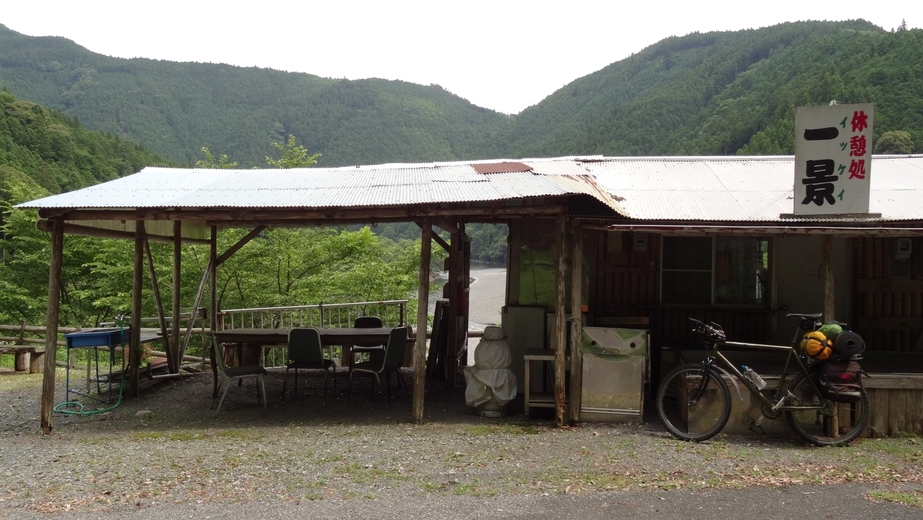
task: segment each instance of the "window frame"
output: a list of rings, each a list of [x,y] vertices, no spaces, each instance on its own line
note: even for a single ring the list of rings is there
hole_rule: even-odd
[[[703,306],[726,307],[768,308],[771,304],[772,278],[772,240],[770,236],[758,235],[726,235],[710,234],[704,235],[682,234],[661,235],[659,275],[659,301],[660,305],[679,306]],[[764,290],[766,291],[760,303],[717,303],[718,295],[718,238],[743,239],[753,239],[766,243],[765,257],[765,265],[766,277]],[[666,267],[665,262],[667,247],[667,241],[672,238],[699,238],[708,240],[710,253],[710,266],[708,272],[700,268],[682,268]],[[707,302],[694,302],[664,301],[665,273],[684,273],[708,273],[710,280]]]

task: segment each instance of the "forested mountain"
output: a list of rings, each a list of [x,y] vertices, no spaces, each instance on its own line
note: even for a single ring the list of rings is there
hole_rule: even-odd
[[[266,166],[264,158],[274,152],[270,142],[285,142],[290,133],[299,137],[310,151],[323,153],[318,164],[328,166],[390,162],[447,160],[476,157],[509,117],[476,106],[438,86],[423,86],[405,82],[373,79],[353,81],[323,78],[308,74],[215,64],[181,63],[144,59],[118,59],[95,54],[62,37],[29,37],[0,26],[0,87],[4,86],[19,98],[31,100],[78,118],[84,126],[128,138],[173,161],[192,165],[199,158],[203,146],[218,154],[226,154],[242,167]]]
[[[223,65],[112,58],[95,54],[64,38],[23,36],[0,25],[0,85],[19,97],[59,110],[90,128],[126,137],[178,163],[193,164],[204,146],[244,167],[265,166],[265,156],[273,154],[272,142],[284,142],[290,133],[312,152],[320,152],[319,166],[489,158],[594,154],[617,155],[792,154],[794,114],[797,106],[857,102],[875,103],[875,140],[889,132],[907,132],[899,151],[923,150],[923,30],[886,31],[862,20],[847,22],[795,22],[753,30],[701,33],[669,38],[569,84],[517,116],[508,116],[475,106],[437,86],[422,86],[400,81],[328,79],[307,74]]]
[[[146,150],[140,145],[109,135],[87,130],[76,121],[59,112],[50,110],[30,101],[16,99],[10,92],[0,89],[0,199],[7,201],[6,192],[12,181],[39,186],[50,194],[73,190],[133,173],[148,165],[170,165],[166,160]]]
[[[600,154],[614,156],[654,155],[794,154],[794,117],[797,106],[869,102],[875,104],[875,138],[892,131],[909,131],[918,151],[923,150],[923,30],[885,31],[862,20],[850,22],[808,22],[788,23],[762,29],[731,32],[698,33],[666,39],[630,57],[571,83],[522,113],[497,141],[497,154],[512,150],[518,156],[552,156],[572,154]]]

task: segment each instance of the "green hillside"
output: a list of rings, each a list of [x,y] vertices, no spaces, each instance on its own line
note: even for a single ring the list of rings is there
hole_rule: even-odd
[[[330,166],[397,161],[451,160],[477,157],[509,117],[474,105],[440,87],[374,79],[353,81],[322,78],[308,74],[215,64],[181,63],[143,59],[118,59],[95,54],[62,37],[27,37],[0,25],[0,83],[21,99],[28,99],[78,118],[85,126],[130,139],[171,160],[189,165],[201,158],[200,149],[204,146],[216,153],[227,154],[242,167],[265,166],[265,156],[273,154],[272,141],[284,142],[289,134],[295,134],[309,150],[322,152],[319,165]]]
[[[0,26],[0,84],[19,97],[59,110],[87,127],[129,139],[179,164],[194,164],[204,146],[244,167],[265,166],[265,156],[274,154],[271,142],[283,142],[293,133],[310,152],[321,152],[320,166],[490,158],[600,154],[617,156],[662,155],[791,154],[796,106],[862,102],[875,103],[875,139],[898,136],[900,145],[882,151],[920,151],[923,147],[923,30],[887,31],[862,20],[843,22],[796,22],[753,30],[701,33],[669,38],[583,78],[579,78],[518,115],[508,116],[473,105],[439,87],[384,80],[337,80],[305,74],[223,65],[112,58],[95,54],[64,38],[24,36]]]
[[[515,122],[497,141],[497,152],[510,151],[517,156],[553,156],[575,154],[600,154],[612,156],[661,155],[794,154],[794,116],[797,106],[870,102],[875,104],[875,138],[889,131],[909,131],[918,151],[923,149],[923,30],[887,32],[864,21],[788,23],[756,30],[708,33],[668,38],[628,58],[575,81],[515,117]]]
[[[109,135],[84,129],[78,121],[29,101],[16,99],[9,91],[0,90],[0,188],[4,192],[3,200],[7,200],[6,191],[13,182],[40,186],[45,192],[56,193],[73,190],[133,173],[148,165],[170,165],[167,161],[146,150],[140,145]]]

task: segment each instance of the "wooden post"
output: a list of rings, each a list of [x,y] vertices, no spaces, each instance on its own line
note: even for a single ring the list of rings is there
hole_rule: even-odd
[[[834,270],[834,263],[832,243],[832,237],[829,235],[824,235],[823,240],[823,256],[824,288],[824,315],[825,321],[830,321],[835,319],[835,293]]]
[[[832,243],[832,237],[829,235],[823,235],[823,261],[824,283],[824,318],[826,322],[835,320],[835,294],[834,271],[834,263]],[[828,436],[836,437],[838,430],[838,407],[834,407],[833,413],[825,421]]]
[[[460,258],[462,253],[461,244],[461,231],[454,227],[450,235],[448,266],[448,280],[445,286],[445,294],[448,298],[448,306],[446,310],[445,322],[447,327],[445,350],[442,357],[443,367],[442,375],[444,379],[446,388],[453,388],[455,383],[455,362],[456,348],[458,344],[459,330],[458,311],[461,305],[462,281],[461,263]]]
[[[218,371],[215,348],[221,348],[214,339],[214,334],[217,329],[217,283],[216,279],[217,265],[217,226],[212,225],[211,230],[210,255],[207,277],[209,278],[210,290],[210,302],[209,307],[211,334],[210,345],[214,348],[209,348],[210,356],[210,362],[213,373],[213,396],[217,396],[218,390]]]
[[[136,397],[140,394],[139,390],[141,354],[140,334],[142,307],[142,293],[145,232],[145,222],[141,220],[135,220],[135,243],[133,273],[132,304],[130,330],[130,344],[129,351],[130,355],[129,368],[129,390],[128,395]]]
[[[63,235],[64,223],[62,218],[58,217],[53,219],[53,225],[49,274],[49,283],[47,307],[45,342],[45,363],[40,411],[42,432],[46,435],[50,434],[53,426],[52,421],[54,405],[54,398],[59,310],[63,252]]]
[[[426,338],[429,291],[429,282],[432,240],[432,223],[427,219],[421,225],[422,229],[419,280],[416,341],[414,348],[414,371],[413,412],[414,421],[418,424],[422,424],[423,416],[426,370]]]
[[[173,246],[173,266],[172,311],[173,320],[171,324],[171,333],[169,338],[164,338],[164,345],[174,352],[174,359],[178,359],[181,351],[180,324],[179,316],[181,311],[181,269],[182,247],[182,221],[174,221]],[[177,369],[182,364],[182,360],[179,360]],[[195,317],[191,317],[189,322],[194,322]],[[198,309],[193,309],[194,313]]]
[[[583,231],[576,219],[573,219],[571,227],[573,244],[571,259],[571,313],[572,317],[571,330],[571,365],[570,394],[570,407],[569,422],[573,424],[579,422],[582,394],[582,352],[580,345],[582,334],[583,296]]]
[[[566,258],[566,230],[567,219],[564,209],[557,215],[556,228],[556,248],[557,254],[555,274],[555,333],[556,339],[554,352],[555,414],[557,426],[561,427],[565,425],[566,391],[565,385],[566,339],[565,292]]]
[[[166,324],[165,314],[159,289],[159,283],[157,277],[153,258],[149,242],[145,235],[144,242],[144,248],[147,259],[149,275],[161,330],[165,347],[165,354],[167,358],[169,372],[173,374],[178,373],[180,363],[177,359],[177,354],[172,352],[167,343],[169,335]]]

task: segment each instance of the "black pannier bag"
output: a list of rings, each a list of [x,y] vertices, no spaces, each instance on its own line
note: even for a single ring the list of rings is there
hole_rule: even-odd
[[[861,400],[861,368],[858,362],[847,360],[832,360],[826,362],[820,367],[818,378],[820,390],[826,398],[839,402],[853,403]]]

